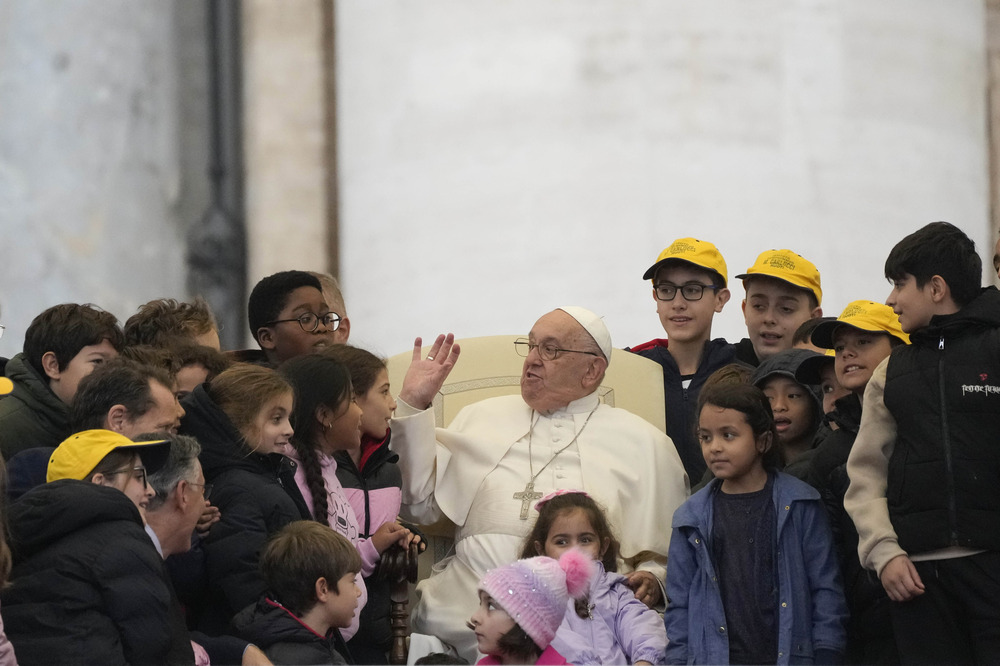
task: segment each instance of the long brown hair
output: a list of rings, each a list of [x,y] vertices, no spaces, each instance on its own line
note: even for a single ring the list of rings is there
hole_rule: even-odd
[[[293,393],[292,387],[280,374],[269,368],[243,363],[239,363],[221,373],[210,382],[207,388],[208,395],[228,417],[243,438],[244,443],[248,450],[253,450],[254,444],[248,440],[248,435],[254,432],[256,418],[266,404],[277,397],[287,393]]]

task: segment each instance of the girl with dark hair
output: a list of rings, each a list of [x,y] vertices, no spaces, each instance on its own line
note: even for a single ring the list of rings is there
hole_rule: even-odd
[[[826,513],[818,492],[800,480],[777,470],[782,462],[769,398],[755,386],[720,384],[703,390],[698,400],[698,437],[707,466],[715,478],[675,511],[668,558],[666,628],[668,638],[667,663],[760,664],[814,663],[823,664],[842,663],[846,639],[847,610]]]
[[[292,438],[292,457],[298,464],[295,473],[295,481],[314,519],[328,524],[355,544],[362,559],[362,568],[357,583],[363,590],[359,610],[368,601],[362,578],[371,575],[383,551],[396,542],[406,548],[414,537],[410,531],[393,521],[384,523],[368,537],[362,535],[356,515],[337,476],[338,464],[334,456],[339,451],[357,452],[361,445],[362,410],[357,404],[349,373],[344,365],[329,356],[316,353],[291,359],[279,370],[295,390],[296,399],[292,419],[296,434]],[[357,631],[360,618],[356,615],[351,627],[341,632],[345,639],[351,638]]]
[[[391,393],[386,362],[369,351],[346,344],[338,344],[325,349],[321,353],[342,363],[349,372],[358,405],[362,410],[360,447],[337,451],[334,455],[337,465],[336,474],[355,513],[362,538],[371,537],[384,523],[396,523],[400,509],[402,480],[397,454],[389,449],[389,421],[397,405]],[[361,611],[359,632],[348,642],[352,654],[359,663],[386,664],[393,639],[390,616],[393,577],[380,567],[364,579],[368,594],[368,602]],[[413,540],[424,546],[418,536]]]
[[[623,576],[617,573],[619,547],[603,508],[583,490],[558,490],[539,500],[535,507],[539,514],[532,531],[525,540],[521,558],[539,554],[554,558],[575,547],[601,564],[584,597],[576,601],[569,607],[552,643],[555,648],[571,662],[598,664],[647,664],[662,663],[667,640],[662,619],[657,612],[638,600]]]

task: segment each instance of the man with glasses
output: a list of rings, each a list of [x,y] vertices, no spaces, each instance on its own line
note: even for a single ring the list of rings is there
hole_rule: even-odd
[[[341,316],[331,310],[324,297],[320,281],[314,275],[303,271],[291,270],[277,273],[260,280],[251,292],[248,303],[248,316],[251,333],[260,346],[263,358],[243,352],[235,354],[238,360],[256,361],[274,368],[290,358],[308,354],[337,343],[336,331],[340,328]]]
[[[712,243],[692,238],[682,238],[676,240],[659,254],[655,263],[644,272],[643,280],[651,280],[652,294],[666,339],[657,339],[632,347],[631,351],[660,364],[663,372],[667,432],[676,447],[692,483],[699,481],[707,468],[695,435],[694,412],[702,385],[713,372],[735,360],[735,347],[722,338],[711,339],[713,318],[730,300],[730,292],[727,287],[727,266],[720,252]]]
[[[683,467],[670,440],[654,426],[627,411],[601,404],[597,393],[612,353],[610,334],[599,316],[581,307],[563,307],[541,317],[514,349],[524,357],[520,394],[489,399],[464,408],[448,428],[435,428],[431,403],[460,355],[453,336],[439,336],[424,359],[417,339],[413,359],[401,387],[396,413],[391,422],[393,450],[399,454],[403,479],[401,515],[426,525],[446,516],[456,525],[454,554],[439,571],[418,585],[419,600],[410,618],[413,631],[441,638],[471,662],[476,653],[475,636],[464,625],[476,607],[476,585],[485,571],[519,558],[521,543],[534,523],[534,503],[556,489],[583,489],[604,505],[621,541],[623,568],[638,599],[652,606],[662,601],[661,585],[669,539],[669,521],[674,509],[686,499],[688,483]]]

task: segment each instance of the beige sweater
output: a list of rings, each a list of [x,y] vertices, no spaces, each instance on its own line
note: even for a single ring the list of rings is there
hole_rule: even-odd
[[[896,422],[883,401],[888,356],[876,368],[865,390],[860,428],[847,462],[847,471],[851,481],[844,500],[845,508],[854,522],[859,535],[859,557],[862,565],[880,574],[891,559],[907,553],[900,547],[890,518],[887,502],[887,478],[889,461],[893,453],[897,435]]]

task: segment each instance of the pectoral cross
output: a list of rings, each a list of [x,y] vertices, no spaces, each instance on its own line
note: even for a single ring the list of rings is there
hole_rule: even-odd
[[[542,493],[534,491],[534,481],[530,480],[526,485],[524,491],[513,493],[513,499],[521,501],[520,520],[527,520],[528,513],[531,502],[542,497]]]

